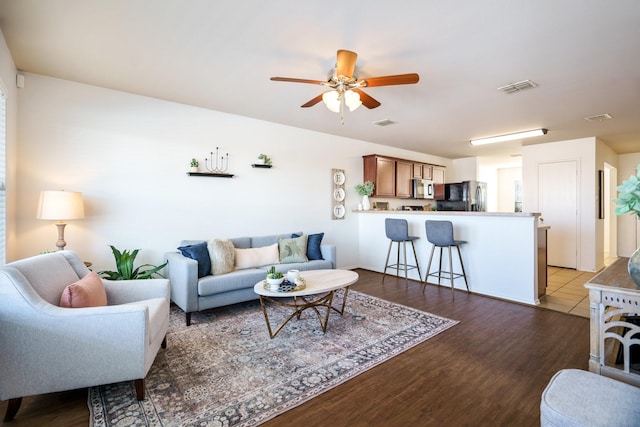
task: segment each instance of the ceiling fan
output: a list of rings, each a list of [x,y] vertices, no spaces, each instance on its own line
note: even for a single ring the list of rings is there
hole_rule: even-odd
[[[378,107],[381,103],[364,92],[362,88],[393,85],[414,84],[419,81],[419,76],[415,73],[358,79],[356,72],[356,65],[357,53],[346,50],[337,50],[336,67],[329,71],[327,81],[280,77],[271,77],[272,81],[294,82],[323,85],[331,89],[313,98],[300,107],[305,108],[312,107],[322,100],[329,110],[342,114],[345,104],[351,112],[362,105],[370,109]]]

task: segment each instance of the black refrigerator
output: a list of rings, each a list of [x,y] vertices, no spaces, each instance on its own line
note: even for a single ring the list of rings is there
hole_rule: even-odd
[[[485,182],[475,181],[464,181],[459,183],[453,183],[445,184],[444,196],[442,200],[437,200],[437,211],[471,211],[486,212],[487,185]]]

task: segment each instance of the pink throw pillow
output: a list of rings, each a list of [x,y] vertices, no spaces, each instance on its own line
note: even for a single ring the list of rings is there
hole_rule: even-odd
[[[105,290],[102,281],[96,272],[92,271],[80,280],[66,287],[63,292],[60,299],[60,307],[69,308],[77,308],[103,306],[107,306],[107,299]]]

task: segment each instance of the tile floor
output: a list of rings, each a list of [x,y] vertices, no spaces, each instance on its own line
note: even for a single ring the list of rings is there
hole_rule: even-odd
[[[589,302],[588,291],[583,285],[599,273],[579,271],[571,269],[552,267],[548,267],[548,281],[546,295],[541,298],[539,307],[542,307],[583,317],[589,318]],[[616,258],[609,258],[604,262],[607,266],[614,262]]]

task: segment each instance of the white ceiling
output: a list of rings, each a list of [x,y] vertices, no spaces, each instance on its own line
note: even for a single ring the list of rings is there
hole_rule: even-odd
[[[596,136],[619,153],[640,152],[640,0],[399,0],[391,1],[215,0],[0,0],[0,25],[17,67],[21,70],[288,125],[451,158],[519,154],[521,145]],[[361,78],[416,72],[421,76],[419,84],[370,88],[365,91],[383,104],[380,108],[345,113],[345,125],[321,103],[303,110],[300,106],[324,90],[319,86],[269,81],[271,75],[322,80],[334,65],[337,49],[357,51]],[[550,129],[546,136],[492,146],[471,147],[468,139],[537,128]],[[496,88],[530,78],[540,87],[506,96]],[[588,122],[585,117],[609,113],[614,119],[602,122]],[[385,118],[398,123],[382,128],[371,123]]]

